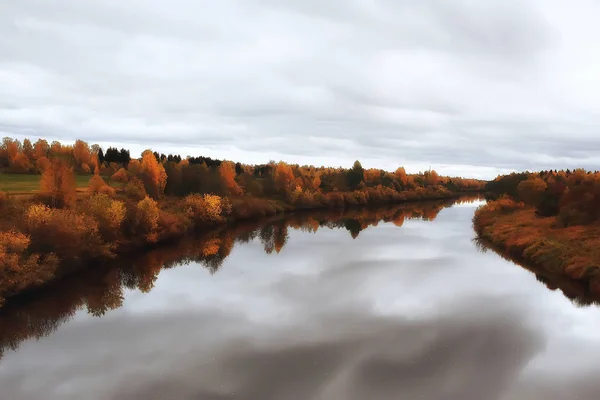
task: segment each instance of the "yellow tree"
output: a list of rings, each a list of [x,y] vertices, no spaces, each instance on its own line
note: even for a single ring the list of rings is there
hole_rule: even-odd
[[[167,175],[163,165],[159,164],[151,150],[146,150],[142,153],[141,174],[147,193],[155,199],[159,199],[163,193],[166,185]]]
[[[76,183],[73,171],[63,160],[57,159],[52,161],[48,167],[43,172],[40,183],[40,192],[50,200],[52,207],[59,207],[70,206],[74,204],[76,199]]]

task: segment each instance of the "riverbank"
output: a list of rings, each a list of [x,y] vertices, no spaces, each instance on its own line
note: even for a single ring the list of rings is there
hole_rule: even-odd
[[[554,217],[539,217],[534,207],[506,198],[495,201],[491,201],[476,210],[473,220],[473,226],[479,237],[491,243],[500,251],[505,253],[511,257],[530,264],[555,274],[561,274],[571,279],[586,282],[592,292],[600,292],[600,224],[579,225],[562,227]]]

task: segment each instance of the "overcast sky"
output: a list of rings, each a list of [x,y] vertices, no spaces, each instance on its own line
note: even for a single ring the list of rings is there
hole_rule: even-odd
[[[508,170],[583,166],[595,169],[600,165],[600,24],[600,3],[594,0],[427,0],[156,0],[0,0],[0,135],[73,141],[77,137],[96,144],[126,146],[135,154],[148,147],[158,151],[217,157],[255,163],[281,159],[300,164],[347,166],[359,158],[365,167],[392,169],[404,164],[411,172],[431,166],[444,174],[489,177]]]

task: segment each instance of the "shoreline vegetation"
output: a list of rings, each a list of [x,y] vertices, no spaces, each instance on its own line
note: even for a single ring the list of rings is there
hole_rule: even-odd
[[[578,169],[573,171],[544,171],[537,173],[515,173],[499,177],[485,186],[492,199],[476,210],[473,220],[473,226],[479,238],[491,244],[494,249],[520,263],[528,264],[532,268],[568,278],[580,282],[590,292],[600,295],[600,173]]]
[[[69,319],[79,310],[86,310],[90,315],[99,316],[122,306],[125,290],[134,290],[146,293],[151,291],[161,271],[193,263],[208,270],[212,274],[217,273],[235,246],[255,240],[262,246],[266,254],[276,254],[283,251],[289,240],[289,231],[296,230],[311,233],[324,229],[345,229],[352,238],[357,238],[363,231],[382,222],[391,223],[400,228],[406,220],[417,219],[433,221],[442,209],[458,203],[471,202],[481,199],[479,194],[454,199],[386,205],[374,208],[356,207],[348,209],[337,209],[297,212],[290,215],[278,215],[262,220],[241,221],[231,226],[221,225],[208,232],[186,236],[178,241],[137,254],[129,254],[93,268],[83,268],[34,291],[25,293],[9,299],[0,311],[0,360],[5,350],[14,349],[23,341],[48,335]]]
[[[4,137],[0,150],[0,189],[4,188],[7,193],[0,191],[0,307],[7,298],[46,284],[74,270],[94,267],[115,257],[138,252],[163,244],[180,240],[188,235],[250,219],[259,219],[301,210],[342,209],[357,207],[372,207],[409,201],[451,199],[466,193],[480,193],[484,187],[485,181],[440,176],[433,170],[409,175],[402,166],[392,173],[377,169],[364,169],[358,160],[350,169],[292,165],[274,161],[260,165],[249,165],[204,157],[186,157],[160,154],[146,149],[139,158],[132,158],[126,149],[109,148],[105,151],[98,146],[78,140],[71,146],[41,139],[34,143],[26,139],[22,142]],[[31,184],[36,174],[39,178],[39,188]]]

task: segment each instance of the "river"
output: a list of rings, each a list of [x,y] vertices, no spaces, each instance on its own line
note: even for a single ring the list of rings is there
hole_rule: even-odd
[[[600,395],[600,312],[575,285],[553,283],[477,245],[470,221],[479,201],[458,203],[418,203],[370,211],[302,214],[280,220],[246,224],[186,240],[176,245],[74,275],[28,297],[8,304],[0,313],[0,398],[10,400],[33,399],[175,399],[338,400],[379,399],[534,400],[597,399]]]

